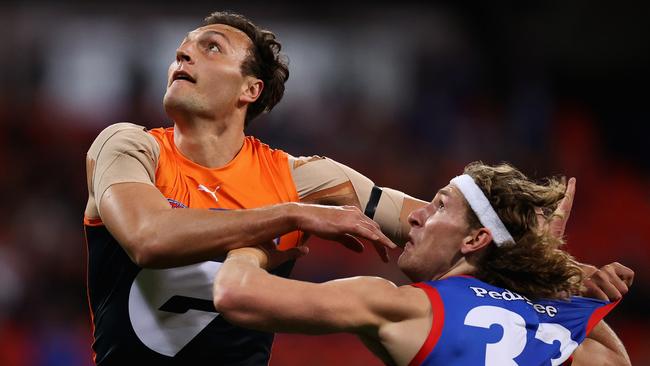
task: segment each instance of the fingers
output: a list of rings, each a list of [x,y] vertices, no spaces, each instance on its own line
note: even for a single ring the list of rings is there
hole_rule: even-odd
[[[614,262],[603,267],[602,270],[606,273],[607,277],[613,286],[615,286],[620,293],[624,295],[628,292],[629,288],[634,276],[634,272],[630,269],[620,264],[621,263]]]
[[[268,241],[260,244],[256,247],[248,247],[243,249],[249,250],[258,250],[263,252],[266,260],[260,260],[260,267],[266,269],[272,269],[288,261],[295,260],[309,253],[309,248],[303,245],[280,251],[272,241]],[[240,251],[241,249],[237,249],[233,251]]]
[[[571,177],[567,183],[567,187],[565,192],[565,196],[560,203],[558,207],[564,214],[568,217],[572,208],[572,206],[575,194],[576,184],[576,178]]]
[[[587,297],[595,298],[600,300],[607,301],[609,300],[609,297],[590,279],[585,279],[583,283],[583,287],[581,290],[581,295]]]
[[[309,247],[302,245],[304,246],[301,246],[293,247],[284,251],[280,251],[280,253],[283,253],[284,259],[282,262],[291,260],[295,260],[308,254],[309,252]]]
[[[633,281],[635,275],[633,270],[617,262],[615,262],[610,264],[612,267],[612,269],[617,277],[621,279],[628,287],[632,285]]]
[[[364,239],[371,242],[384,262],[388,260],[388,251],[384,248],[395,248],[398,246],[390,240],[381,230],[379,225],[361,212],[356,206],[345,206],[339,207],[331,206],[309,205],[304,205],[306,216],[308,219],[303,221],[301,228],[303,231],[310,232],[325,239],[338,241],[347,248],[356,252],[362,252],[364,247],[360,239]]]
[[[622,294],[614,283],[610,278],[610,276],[604,271],[600,270],[595,273],[588,279],[584,282],[591,282],[593,285],[598,287],[602,293],[606,296],[605,300],[615,301],[622,298]],[[598,298],[603,298],[599,296]],[[627,290],[624,291],[627,292]]]
[[[588,293],[598,298],[607,300],[614,301],[621,299],[629,290],[629,286],[633,282],[634,273],[631,269],[616,262],[606,265],[595,271],[591,275],[585,279],[584,283],[588,290]]]
[[[388,251],[386,247],[375,243],[373,243],[373,245],[378,254],[382,260],[383,262],[388,263],[390,259]]]
[[[342,244],[347,248],[355,252],[359,253],[363,252],[364,248],[365,248],[362,242],[357,238],[352,235],[348,234],[344,234],[335,239]]]
[[[397,248],[396,244],[391,241],[381,230],[380,225],[365,215],[355,206],[343,206],[343,208],[353,213],[356,224],[352,230],[351,234],[355,236],[369,240],[374,244],[378,244],[385,247],[392,248]]]
[[[379,228],[378,225],[371,225],[366,222],[362,222],[355,227],[354,233],[356,236],[367,239],[373,243],[376,247],[377,245],[389,248],[396,248],[396,244],[391,241]]]
[[[573,177],[568,180],[564,198],[560,202],[549,221],[549,225],[550,231],[554,236],[559,238],[563,236],[571,211],[575,194],[576,184],[576,179]]]

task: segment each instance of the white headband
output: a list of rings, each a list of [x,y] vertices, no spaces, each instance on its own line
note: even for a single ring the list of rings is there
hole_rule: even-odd
[[[458,188],[465,198],[483,226],[490,230],[494,242],[498,248],[509,241],[514,243],[514,240],[501,220],[491,205],[484,193],[475,182],[471,176],[464,174],[452,179],[450,182]]]

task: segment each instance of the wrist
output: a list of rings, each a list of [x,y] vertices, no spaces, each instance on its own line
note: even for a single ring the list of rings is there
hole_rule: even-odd
[[[256,247],[244,247],[236,249],[230,251],[227,256],[227,260],[229,259],[236,260],[240,260],[245,261],[255,266],[265,269],[269,261],[268,256],[265,251],[260,248]]]
[[[301,214],[303,205],[297,202],[290,202],[283,205],[283,216],[286,217],[289,223],[293,230],[301,230],[302,226],[302,216]]]

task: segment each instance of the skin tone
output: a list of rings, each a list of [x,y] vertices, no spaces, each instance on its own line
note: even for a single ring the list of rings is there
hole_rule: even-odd
[[[166,113],[175,121],[175,142],[179,150],[192,161],[209,168],[221,167],[231,161],[241,148],[244,140],[244,120],[248,104],[257,100],[263,89],[263,82],[255,77],[241,75],[241,65],[247,57],[252,43],[246,34],[239,30],[226,25],[215,24],[202,27],[188,33],[177,50],[175,61],[171,63],[168,72],[168,86],[163,101]]]
[[[364,248],[359,239],[366,240],[373,244],[387,261],[386,249],[396,246],[383,234],[376,223],[363,215],[357,206],[329,207],[313,204],[287,203],[257,209],[228,211],[214,211],[191,209],[173,210],[159,191],[154,187],[139,183],[120,183],[108,188],[101,199],[99,208],[103,223],[137,265],[149,268],[163,268],[197,263],[222,255],[235,248],[268,242],[280,235],[296,230],[301,230],[325,238],[339,241],[352,250],[359,251]],[[258,98],[264,87],[263,82],[255,77],[242,75],[241,67],[252,41],[242,32],[226,25],[216,24],[202,27],[188,33],[177,50],[175,59],[169,67],[167,90],[163,102],[166,113],[174,120],[176,146],[184,156],[200,165],[210,168],[223,166],[233,159],[241,148],[244,140],[244,123],[247,107]],[[173,232],[162,229],[174,226]]]
[[[296,248],[282,253],[254,248],[246,248],[232,251],[214,280],[214,306],[229,322],[258,330],[315,334],[346,332],[356,334],[368,348],[387,364],[406,365],[411,361],[429,332],[433,316],[429,301],[424,292],[411,286],[398,287],[388,280],[374,277],[356,277],[317,284],[291,280],[269,275],[263,268],[274,266],[284,260],[307,254],[307,248]],[[398,261],[399,267],[414,281],[443,278],[473,272],[472,257],[481,253],[491,241],[491,234],[486,228],[470,229],[465,219],[468,207],[456,187],[450,185],[440,190],[431,203],[412,212],[408,219],[411,228],[406,246]],[[615,347],[616,341],[610,341],[613,333],[603,326],[587,346],[599,349],[603,357],[619,360],[623,359],[624,349]],[[616,296],[626,292],[633,274],[628,268],[619,268],[616,278],[624,284],[610,295]],[[568,202],[563,202],[557,210],[565,209]],[[568,214],[557,216],[562,220],[568,219]],[[570,201],[573,196],[566,195]]]

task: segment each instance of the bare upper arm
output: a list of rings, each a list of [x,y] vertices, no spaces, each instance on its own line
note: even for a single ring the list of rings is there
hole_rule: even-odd
[[[218,310],[223,312],[225,317],[236,324],[267,331],[292,332],[315,334],[346,332],[361,334],[377,338],[382,325],[426,315],[428,301],[421,291],[412,291],[408,288],[398,288],[390,281],[375,277],[356,277],[331,281],[319,284],[286,279],[271,275],[258,268],[245,270],[246,266],[236,267],[242,263],[230,260],[225,263],[217,277],[215,284],[215,299]]]
[[[347,322],[343,326],[354,330],[358,333],[377,333],[385,324],[396,323],[426,315],[428,302],[421,292],[408,286],[400,287],[395,286],[392,282],[382,278],[365,276],[331,281],[321,284],[318,291],[326,293],[331,300],[321,305],[324,311],[328,312],[328,316],[333,319],[340,318]]]
[[[117,123],[106,128],[98,136],[89,149],[86,158],[89,197],[84,216],[90,219],[100,220],[131,256],[133,243],[139,242],[138,233],[145,219],[154,211],[171,209],[166,200],[154,185],[156,168],[160,149],[155,139],[140,126],[128,123]]]
[[[134,260],[136,246],[143,246],[147,239],[152,239],[151,231],[145,230],[156,213],[173,210],[158,189],[150,185],[139,183],[119,183],[110,186],[105,192],[100,202],[101,217],[105,226]]]

